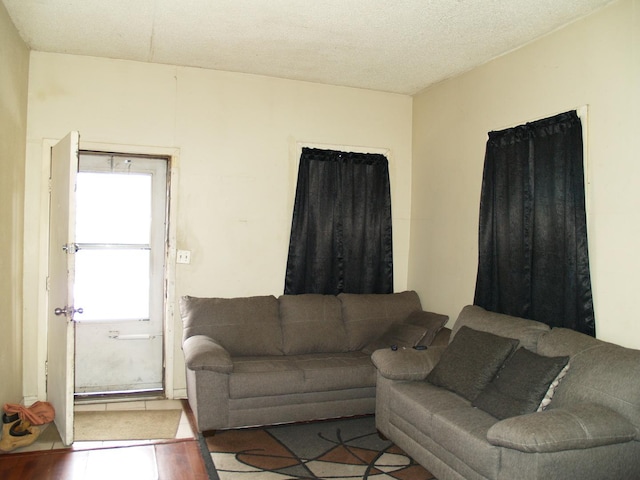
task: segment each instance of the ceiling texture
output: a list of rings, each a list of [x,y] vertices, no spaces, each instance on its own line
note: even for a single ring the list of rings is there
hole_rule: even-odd
[[[93,56],[239,72],[412,95],[442,80],[460,74],[530,42],[609,4],[613,0],[1,0],[23,39],[32,50]]]

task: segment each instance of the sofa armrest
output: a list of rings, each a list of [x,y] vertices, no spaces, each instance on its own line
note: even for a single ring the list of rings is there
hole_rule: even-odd
[[[575,449],[581,449],[631,441],[637,437],[638,432],[635,426],[627,419],[613,410],[598,404],[577,404],[569,407],[553,409],[509,418],[495,424],[488,430],[487,439],[493,445],[505,447],[525,452],[552,452]]]
[[[384,349],[376,350],[372,355],[372,360],[381,375],[386,378],[394,380],[402,380],[417,381],[424,380],[439,360],[445,347],[431,347],[425,350],[416,350],[412,348],[400,349],[394,351],[390,349]]]
[[[185,365],[191,370],[207,370],[222,373],[231,373],[233,370],[233,363],[229,354],[222,346],[209,337],[204,335],[195,335],[188,338],[184,341],[182,346],[185,358]]]

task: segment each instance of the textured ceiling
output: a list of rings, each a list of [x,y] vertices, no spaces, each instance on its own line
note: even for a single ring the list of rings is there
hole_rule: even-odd
[[[33,50],[104,57],[232,71],[408,94],[413,94],[437,82],[464,72],[531,41],[608,4],[610,0],[67,0],[2,0],[23,39]]]

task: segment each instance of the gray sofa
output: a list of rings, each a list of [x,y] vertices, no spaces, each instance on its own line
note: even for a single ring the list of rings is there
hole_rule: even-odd
[[[422,311],[418,295],[412,291],[382,295],[341,294],[337,296],[309,294],[305,295],[261,296],[241,298],[210,298],[182,297],[180,306],[183,323],[183,351],[185,356],[188,400],[195,415],[199,431],[302,421],[374,413],[376,370],[371,361],[371,353],[377,348],[393,344],[412,346],[419,342],[430,344],[448,317]]]
[[[453,326],[449,346],[431,348],[423,352],[412,350],[378,350],[371,357],[378,369],[376,408],[376,423],[380,432],[398,445],[441,480],[454,479],[640,479],[640,352],[595,339],[568,329],[551,328],[540,323],[485,311],[478,306],[466,306]],[[501,349],[509,339],[517,339],[514,349],[523,348],[527,351],[511,350],[504,360],[495,360],[489,352]],[[544,376],[539,364],[557,363],[533,396],[534,388],[527,385]],[[499,366],[478,384],[478,375],[464,375],[470,371],[489,373],[485,366],[493,363]],[[490,338],[494,346],[477,339],[482,336]],[[530,359],[518,365],[515,356]],[[464,355],[456,356],[459,349],[464,349]],[[467,340],[475,337],[474,344]]]

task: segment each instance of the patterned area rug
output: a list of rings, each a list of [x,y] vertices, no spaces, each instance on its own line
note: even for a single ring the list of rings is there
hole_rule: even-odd
[[[434,479],[433,475],[415,462],[391,442],[380,439],[376,431],[374,416],[339,420],[224,431],[203,439],[211,456],[215,468],[214,479],[227,480],[342,479],[371,479],[426,480]]]

